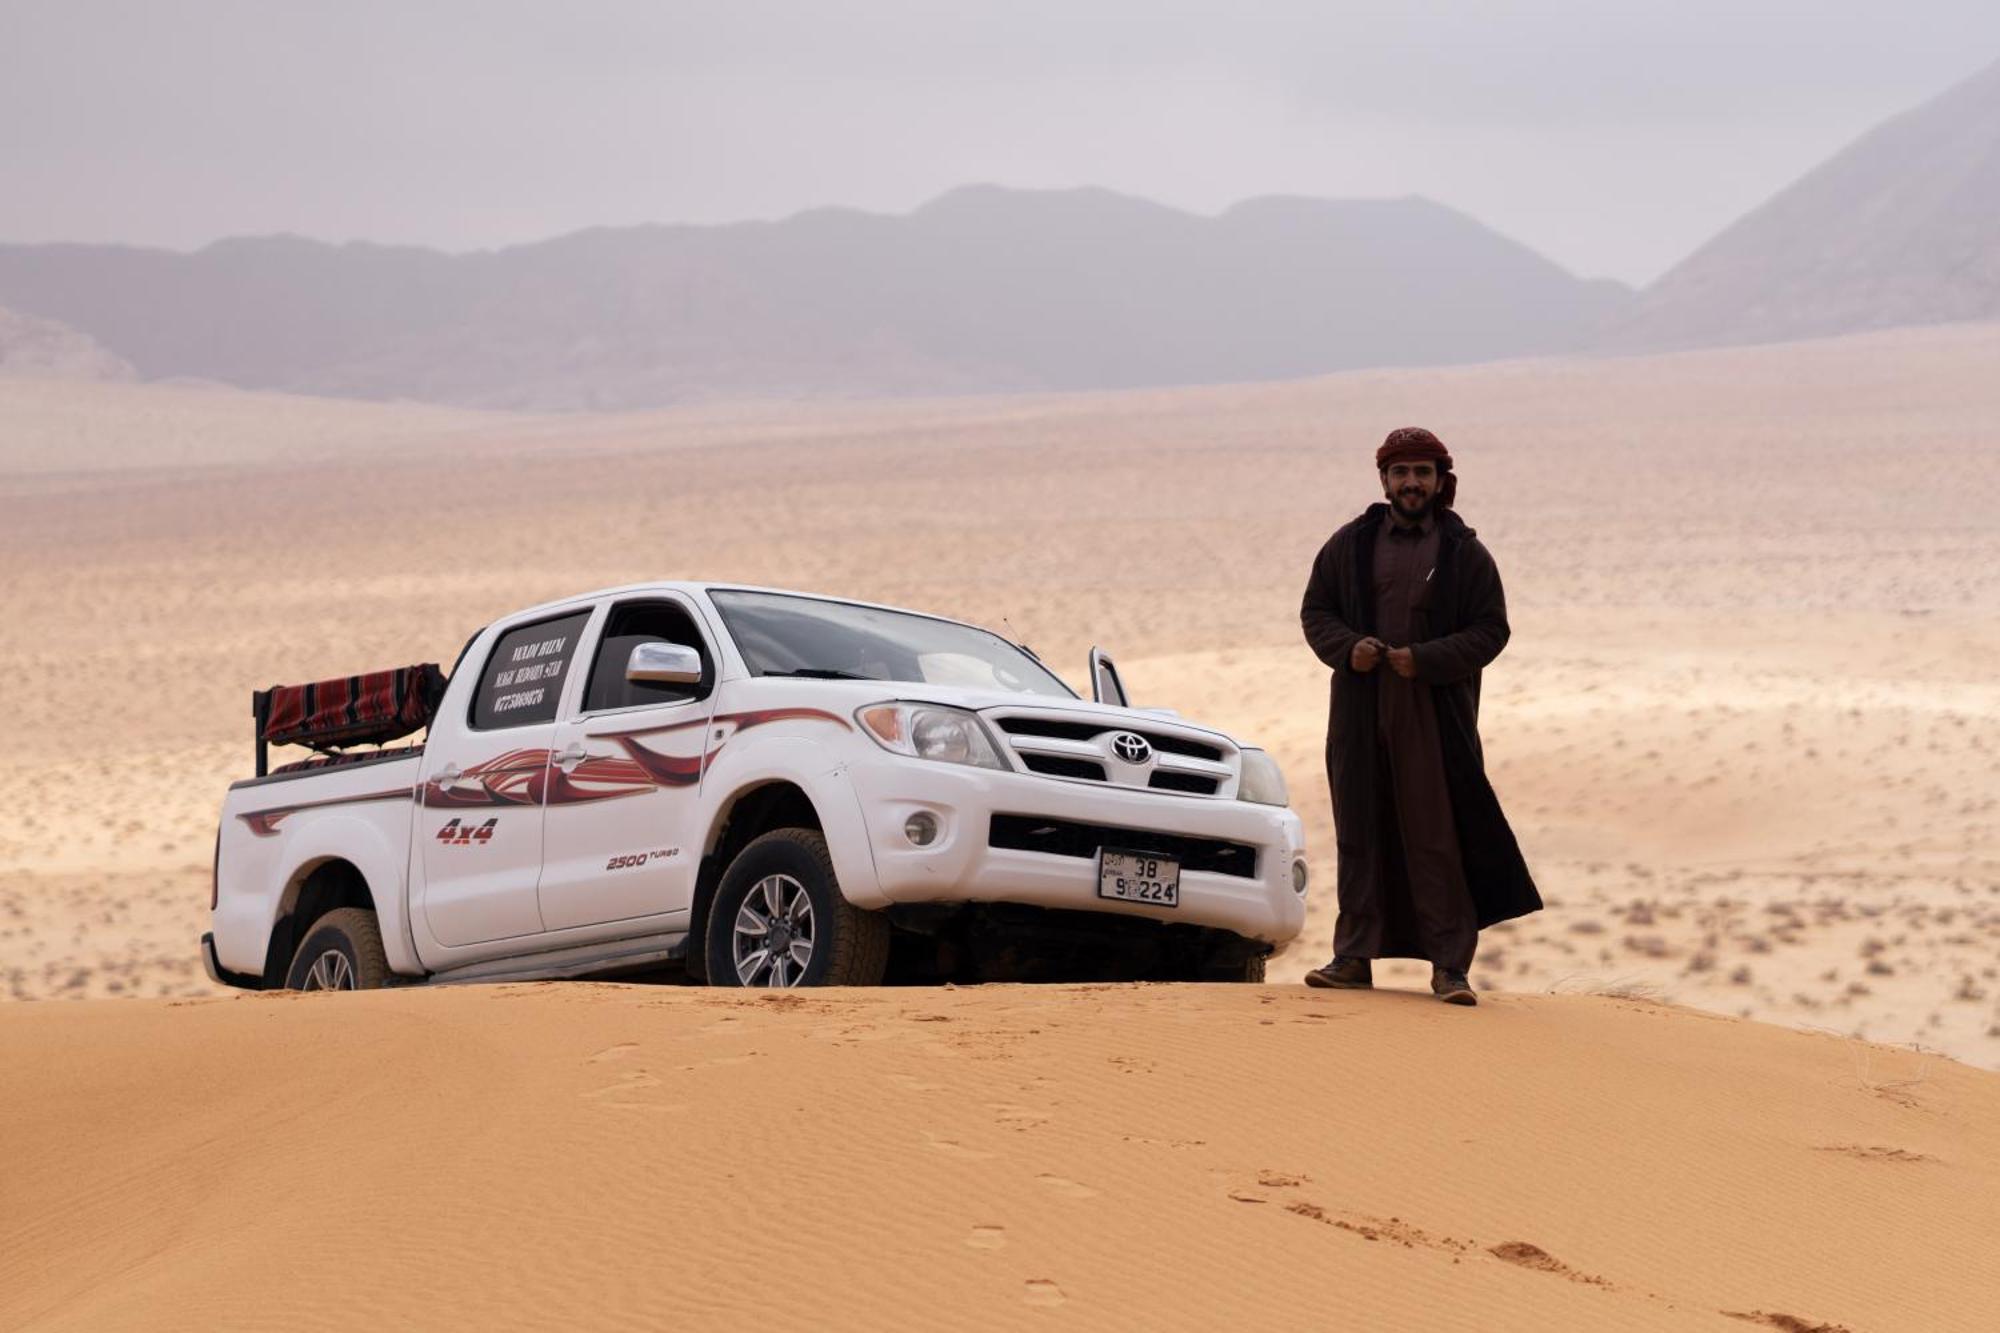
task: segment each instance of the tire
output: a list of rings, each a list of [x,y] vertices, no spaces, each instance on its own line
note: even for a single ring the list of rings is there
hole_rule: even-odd
[[[790,828],[768,832],[746,846],[724,872],[708,915],[704,943],[704,959],[709,985],[781,988],[807,986],[867,986],[880,984],[886,969],[892,928],[884,916],[855,907],[842,896],[823,835],[813,830]],[[773,964],[767,954],[760,964],[757,940],[771,937],[773,924],[788,941]]]
[[[1262,954],[1243,956],[1232,950],[1210,958],[1191,979],[1208,982],[1260,984],[1266,980],[1267,957]]]
[[[285,988],[295,990],[362,990],[386,987],[391,975],[375,914],[362,909],[340,908],[322,915],[307,932],[286,974]]]

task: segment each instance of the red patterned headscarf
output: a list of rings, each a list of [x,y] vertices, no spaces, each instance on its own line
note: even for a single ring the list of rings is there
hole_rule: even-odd
[[[1430,461],[1436,464],[1439,472],[1438,505],[1449,508],[1455,498],[1457,479],[1452,470],[1452,458],[1445,446],[1431,431],[1418,427],[1402,427],[1391,431],[1375,455],[1378,472],[1384,471],[1394,462]]]

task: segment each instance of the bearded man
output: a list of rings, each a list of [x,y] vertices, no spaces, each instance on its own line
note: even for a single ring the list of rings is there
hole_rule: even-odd
[[[1537,910],[1543,905],[1484,771],[1477,716],[1481,670],[1498,656],[1510,635],[1500,577],[1491,555],[1453,508],[1457,480],[1447,448],[1428,430],[1408,426],[1391,432],[1375,456],[1385,498],[1333,534],[1316,558],[1300,611],[1305,638],[1332,673],[1326,761],[1336,826],[1338,906],[1333,961],[1307,974],[1309,986],[1368,989],[1375,957],[1412,957],[1432,962],[1432,993],[1454,1005],[1477,1003],[1467,977],[1481,928]]]

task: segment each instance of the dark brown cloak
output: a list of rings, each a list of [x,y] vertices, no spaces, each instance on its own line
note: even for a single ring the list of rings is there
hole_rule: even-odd
[[[1373,554],[1380,525],[1388,520],[1388,506],[1379,502],[1332,535],[1316,557],[1300,613],[1308,644],[1332,670],[1326,761],[1336,826],[1338,899],[1343,912],[1380,905],[1385,925],[1383,956],[1423,957],[1408,899],[1388,795],[1386,763],[1377,737],[1377,673],[1392,669],[1383,660],[1372,673],[1355,672],[1349,662],[1355,642],[1374,631]],[[1441,533],[1437,569],[1414,615],[1416,680],[1432,688],[1447,783],[1467,882],[1480,928],[1538,910],[1543,906],[1507,820],[1485,775],[1477,724],[1481,669],[1499,655],[1509,637],[1503,589],[1492,556],[1455,511],[1440,507],[1433,512]]]

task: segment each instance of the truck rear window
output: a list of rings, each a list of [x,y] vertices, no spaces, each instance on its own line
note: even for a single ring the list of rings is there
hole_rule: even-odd
[[[561,695],[583,629],[591,613],[586,611],[513,629],[502,635],[485,664],[473,702],[470,724],[477,731],[549,723],[555,719]]]

